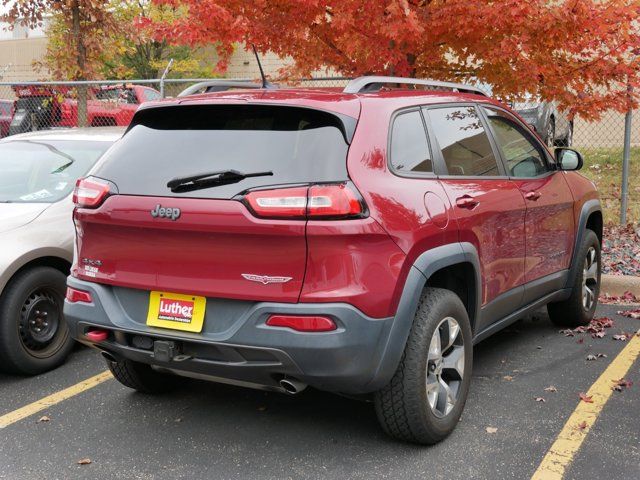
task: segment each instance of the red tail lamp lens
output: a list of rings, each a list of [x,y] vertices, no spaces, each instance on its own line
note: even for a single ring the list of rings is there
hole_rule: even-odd
[[[71,287],[67,287],[66,294],[66,300],[71,303],[92,303],[92,298],[90,293],[85,291],[75,289]]]
[[[364,210],[358,195],[347,184],[335,184],[331,185],[318,185],[310,187],[300,187],[249,192],[244,198],[255,215],[259,217],[270,218],[312,218],[316,219],[323,218],[347,218],[360,216]]]
[[[274,327],[281,327],[290,328],[297,331],[304,332],[324,332],[336,330],[337,326],[334,321],[330,318],[322,316],[300,316],[278,315],[272,315],[267,320],[266,325]]]
[[[101,205],[110,193],[110,184],[106,181],[92,177],[78,179],[73,194],[73,201],[76,206],[82,208],[96,208]]]
[[[361,202],[352,190],[345,184],[337,185],[320,185],[311,187],[309,191],[308,210],[309,217],[346,217],[357,216],[363,213]]]

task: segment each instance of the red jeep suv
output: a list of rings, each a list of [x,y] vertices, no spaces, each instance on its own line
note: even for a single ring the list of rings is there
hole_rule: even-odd
[[[265,88],[188,96],[141,106],[124,137],[110,149],[87,178],[79,180],[75,193],[76,257],[69,280],[64,312],[75,339],[101,350],[113,374],[122,384],[143,392],[158,392],[177,385],[183,376],[291,393],[310,387],[352,395],[371,394],[382,428],[396,439],[429,444],[441,440],[453,430],[463,410],[471,378],[473,345],[545,304],[554,323],[573,326],[586,324],[594,315],[599,291],[602,214],[595,186],[575,171],[583,165],[580,154],[568,148],[556,148],[554,156],[517,115],[471,86],[384,76],[353,79],[343,91]]]

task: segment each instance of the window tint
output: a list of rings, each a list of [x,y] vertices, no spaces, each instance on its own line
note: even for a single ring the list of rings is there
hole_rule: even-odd
[[[547,165],[541,148],[537,146],[529,139],[522,126],[519,125],[504,112],[500,110],[491,108],[484,108],[495,135],[495,139],[507,164],[507,169],[510,175],[516,177],[533,177],[544,174],[548,171]]]
[[[343,121],[333,114],[308,108],[246,105],[183,105],[144,109],[137,112],[132,122],[132,127],[99,164],[94,175],[115,182],[120,193],[138,195],[229,199],[250,188],[302,183],[343,181],[348,179],[346,164],[348,145],[343,134]],[[191,192],[174,193],[166,185],[172,178],[226,170],[235,170],[245,173],[272,171],[272,176],[250,177],[239,182]]]
[[[394,169],[400,172],[432,172],[433,168],[425,131],[421,115],[419,111],[413,111],[399,115],[395,118],[393,126],[391,144],[391,163]]]
[[[490,142],[474,107],[468,106],[441,108],[430,109],[428,112],[435,135],[440,147],[449,175],[472,176],[495,176],[500,175],[496,158],[492,150]]]

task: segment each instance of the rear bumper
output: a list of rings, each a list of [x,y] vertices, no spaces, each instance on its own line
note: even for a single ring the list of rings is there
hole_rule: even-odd
[[[353,394],[368,393],[379,389],[389,381],[397,363],[397,348],[390,348],[395,318],[373,319],[352,306],[344,303],[289,304],[266,302],[247,302],[208,298],[203,333],[195,334],[146,326],[146,316],[148,305],[148,292],[88,282],[69,277],[69,286],[90,292],[94,303],[65,303],[64,313],[73,337],[80,342],[110,353],[114,356],[145,363],[177,373],[260,388],[279,389],[279,380],[285,377],[293,377],[318,389]],[[333,332],[305,333],[283,328],[266,327],[266,319],[272,314],[330,315],[339,327]],[[141,347],[145,342],[148,346],[152,341],[173,341],[181,358],[162,361],[153,356],[153,347]],[[92,326],[110,331],[108,340],[95,344],[84,336]]]

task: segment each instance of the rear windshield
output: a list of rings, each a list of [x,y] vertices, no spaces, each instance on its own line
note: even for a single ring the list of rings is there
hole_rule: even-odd
[[[120,194],[134,195],[229,199],[248,189],[267,186],[347,180],[346,158],[348,145],[343,134],[343,120],[328,112],[296,107],[240,105],[180,106],[164,107],[140,111],[134,119],[133,126],[115,148],[109,151],[93,174],[116,183]],[[217,186],[185,193],[172,193],[166,183],[174,178],[233,169],[245,174],[272,170],[272,176],[246,178],[237,183]]]

